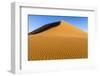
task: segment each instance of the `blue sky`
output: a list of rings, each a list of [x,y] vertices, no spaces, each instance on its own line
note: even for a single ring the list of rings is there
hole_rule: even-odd
[[[87,32],[88,30],[88,17],[72,16],[57,16],[43,15],[28,15],[28,21],[29,31],[27,32],[30,32],[46,24],[54,22],[64,20],[62,21],[69,22],[71,24],[72,24],[77,27]]]

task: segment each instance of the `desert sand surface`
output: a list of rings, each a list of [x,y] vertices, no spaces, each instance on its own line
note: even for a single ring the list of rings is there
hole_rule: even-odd
[[[39,32],[35,34],[34,31],[30,33],[29,32],[28,39],[28,59],[29,61],[36,60],[47,60],[62,59],[70,59],[83,58],[87,58],[88,56],[88,36],[87,32],[84,31],[78,28],[67,22],[62,21],[61,20],[59,24],[57,24],[57,26],[50,28],[47,30],[42,31],[43,32]],[[41,28],[35,31],[35,32],[39,30],[40,31],[41,31],[41,29]]]

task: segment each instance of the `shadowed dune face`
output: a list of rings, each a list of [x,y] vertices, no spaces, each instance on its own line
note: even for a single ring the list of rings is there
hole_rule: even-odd
[[[61,22],[59,20],[58,22],[50,23],[52,24],[47,24],[33,31],[28,34],[31,35],[35,34],[40,33],[49,29],[57,26],[60,25]]]
[[[58,21],[60,22],[57,22],[45,25],[42,27],[36,30],[29,33],[28,36],[28,60],[47,60],[62,59],[68,59],[83,58],[87,58],[88,56],[88,36],[87,32],[85,32],[68,23],[63,21]]]

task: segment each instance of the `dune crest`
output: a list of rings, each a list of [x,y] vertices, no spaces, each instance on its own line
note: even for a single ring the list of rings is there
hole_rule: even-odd
[[[50,35],[48,36],[52,35],[61,36],[66,36],[79,37],[87,37],[87,32],[84,31],[80,29],[69,23],[62,20],[63,21],[59,21],[59,24],[54,27],[51,28],[42,32],[36,34],[39,34],[37,35],[47,36]],[[51,26],[50,24],[49,26]],[[39,29],[38,28],[38,30],[39,30]],[[34,34],[33,33],[33,35],[34,35]]]

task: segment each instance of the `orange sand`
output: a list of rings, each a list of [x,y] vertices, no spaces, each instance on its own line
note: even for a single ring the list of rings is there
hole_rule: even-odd
[[[58,26],[52,28],[43,32],[37,34],[29,35],[28,38],[28,60],[47,60],[62,59],[68,59],[83,58],[87,58],[88,54],[88,45],[87,41],[88,43],[87,39],[88,41],[88,36],[87,32],[85,32],[74,26],[66,22],[62,21],[61,20],[61,24]]]

